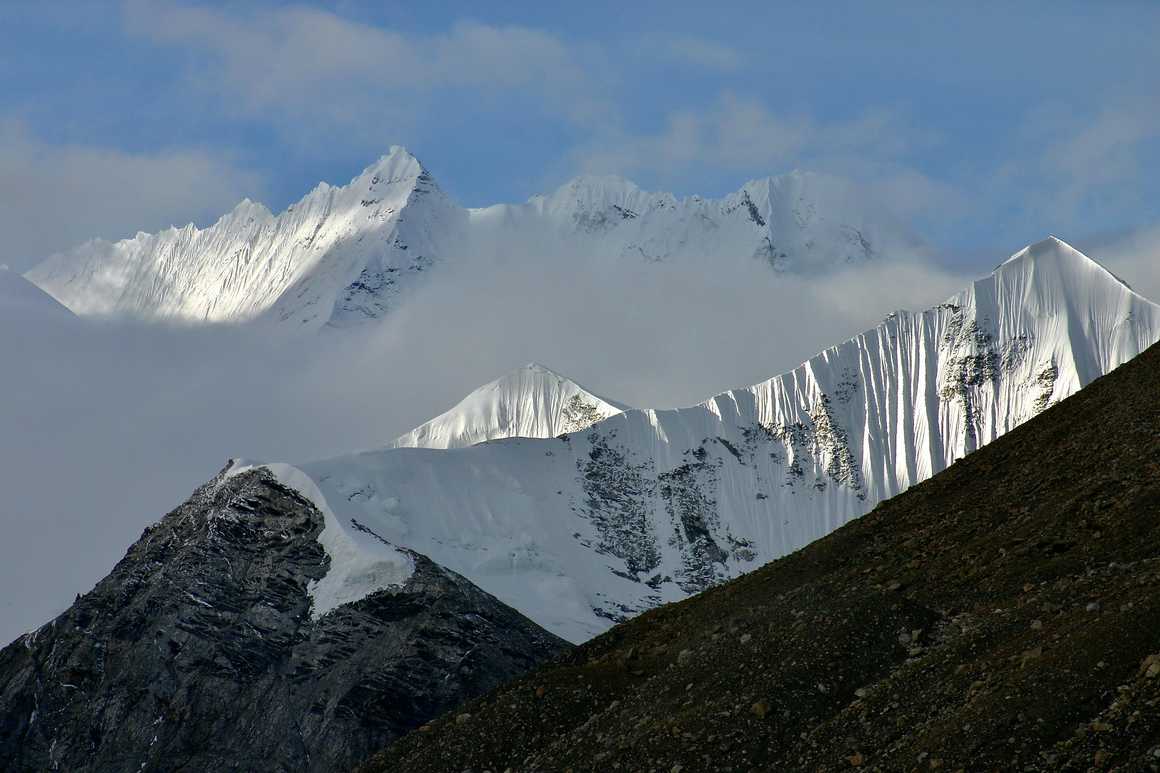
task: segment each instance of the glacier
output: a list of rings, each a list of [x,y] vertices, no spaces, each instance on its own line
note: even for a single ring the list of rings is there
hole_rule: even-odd
[[[1096,262],[1054,237],[1022,249],[988,275],[937,306],[920,313],[898,311],[872,329],[818,354],[791,371],[744,389],[727,391],[693,407],[668,410],[627,409],[560,437],[511,437],[451,448],[392,447],[300,465],[345,527],[365,530],[384,542],[414,550],[457,572],[556,634],[577,643],[658,604],[677,600],[805,546],[1012,429],[1127,361],[1160,338],[1160,308],[1136,293]],[[433,428],[426,437],[453,444]],[[423,431],[406,444],[421,445]]]
[[[279,215],[248,198],[211,226],[201,229],[192,224],[114,242],[96,239],[45,259],[24,275],[78,315],[123,317],[188,324],[253,322],[306,331],[344,327],[382,318],[448,265],[490,255],[529,257],[528,271],[544,256],[574,256],[585,261],[759,260],[778,272],[822,273],[837,266],[918,253],[921,242],[871,201],[858,196],[850,184],[825,175],[798,171],[748,182],[740,190],[721,199],[647,192],[618,177],[581,177],[523,204],[467,209],[455,204],[414,156],[397,145],[343,187],[323,183]]]

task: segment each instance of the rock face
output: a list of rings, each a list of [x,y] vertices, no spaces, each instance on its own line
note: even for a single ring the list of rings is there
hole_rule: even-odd
[[[398,742],[364,768],[365,773],[482,770],[824,771],[1001,770],[1037,771],[1160,771],[1160,350],[1159,345],[939,474],[804,549],[686,601],[652,610],[581,646],[565,658],[467,704]]]
[[[221,474],[144,534],[111,573],[60,617],[0,651],[0,768],[6,771],[333,770],[351,766],[372,751],[463,700],[494,687],[568,647],[463,579],[408,551],[415,570],[405,582],[312,619],[308,587],[326,576],[330,559],[318,539],[324,520],[313,503],[260,468],[233,475]]]

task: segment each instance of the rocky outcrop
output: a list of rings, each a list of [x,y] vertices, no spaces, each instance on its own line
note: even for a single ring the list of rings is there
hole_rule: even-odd
[[[260,468],[234,476],[223,472],[146,532],[104,580],[55,620],[0,651],[0,769],[92,771],[163,770],[333,770],[352,765],[372,751],[467,698],[485,692],[566,648],[566,644],[458,576],[407,550],[415,571],[404,584],[372,594],[312,620],[309,586],[325,577],[331,560],[317,540],[324,518],[311,502]]]

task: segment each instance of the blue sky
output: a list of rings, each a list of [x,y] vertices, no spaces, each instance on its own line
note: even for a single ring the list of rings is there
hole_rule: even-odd
[[[113,238],[191,220],[207,224],[245,194],[281,209],[321,180],[344,182],[393,144],[406,144],[462,204],[521,200],[584,172],[617,172],[648,188],[719,196],[748,179],[798,168],[819,169],[855,179],[917,226],[952,260],[991,259],[1053,231],[1080,244],[1160,223],[1160,5],[1152,3],[929,3],[620,3],[202,3],[141,0],[56,4],[8,0],[0,11],[0,226],[13,237],[3,261],[22,268],[38,256],[92,236]]]

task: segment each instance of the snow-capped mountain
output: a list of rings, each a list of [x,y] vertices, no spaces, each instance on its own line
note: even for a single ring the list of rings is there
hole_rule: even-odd
[[[323,183],[279,215],[248,199],[205,230],[189,225],[112,243],[98,239],[48,259],[25,275],[79,315],[117,315],[187,322],[226,322],[263,318],[305,326],[340,325],[379,316],[460,238],[467,214],[451,202],[417,160],[403,149],[397,146],[343,187]]]
[[[146,530],[110,573],[54,620],[0,649],[0,770],[145,771],[174,770],[319,771],[350,770],[370,754],[466,700],[489,691],[568,649],[568,645],[466,581],[418,554],[386,546],[360,531],[359,553],[308,493],[311,485],[288,470],[249,470],[236,466],[199,488],[187,501]]]
[[[861,197],[847,181],[816,173],[794,171],[784,175],[749,181],[739,190],[720,199],[693,197],[679,199],[669,193],[645,192],[629,181],[615,176],[591,176],[576,178],[551,194],[536,196],[523,205],[499,205],[471,211],[473,228],[499,242],[535,240],[546,249],[571,254],[610,257],[629,257],[659,262],[677,258],[758,258],[776,270],[803,273],[821,272],[842,264],[859,263],[886,255],[912,254],[919,242],[886,213]]]
[[[394,440],[388,447],[459,448],[489,440],[513,437],[545,438],[583,430],[600,420],[628,409],[625,405],[597,395],[569,379],[538,363],[531,363],[478,388],[451,409]]]
[[[912,252],[919,243],[872,203],[861,199],[847,183],[826,176],[798,172],[751,182],[723,199],[686,198],[644,191],[616,177],[584,177],[522,204],[467,210],[452,202],[414,156],[397,146],[345,186],[321,185],[278,216],[248,199],[205,230],[191,225],[115,242],[94,240],[45,260],[25,275],[79,315],[116,315],[187,323],[261,321],[289,323],[293,327],[343,326],[383,316],[442,264],[487,255],[542,257],[552,255],[661,261],[675,258],[765,260],[777,271],[818,272],[834,266]]]
[[[562,637],[578,642],[661,602],[676,600],[806,545],[994,439],[1128,360],[1160,338],[1160,308],[1138,295],[1098,264],[1053,237],[1022,250],[990,274],[938,306],[920,313],[897,312],[869,331],[821,353],[789,372],[748,388],[730,391],[683,410],[625,410],[577,432],[549,439],[510,438],[452,450],[398,448],[341,457],[301,466],[340,523],[429,556]]]

